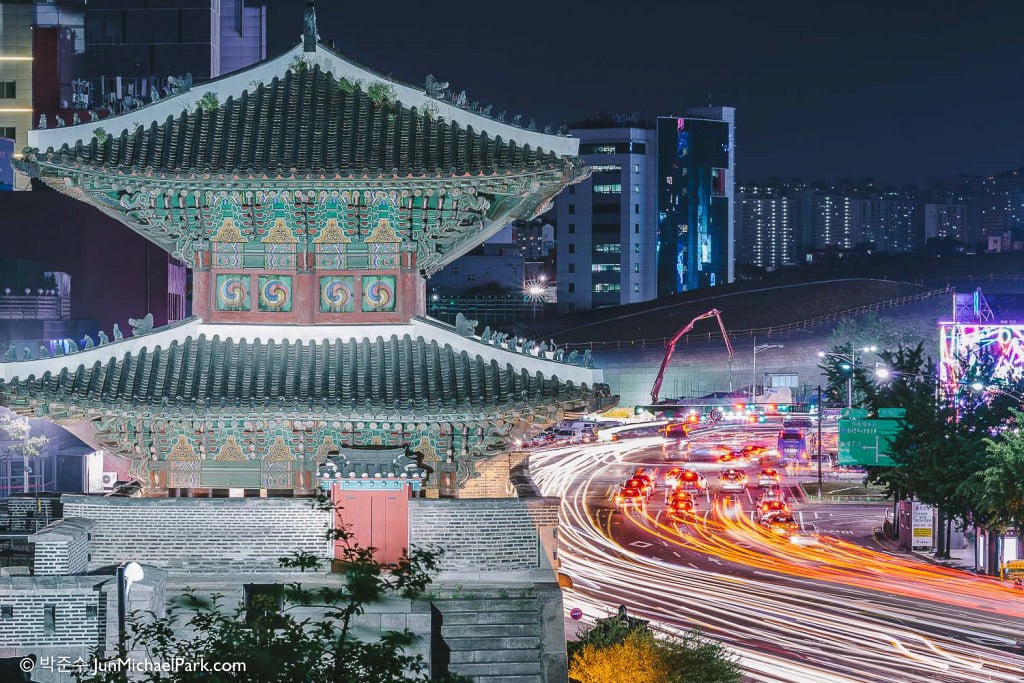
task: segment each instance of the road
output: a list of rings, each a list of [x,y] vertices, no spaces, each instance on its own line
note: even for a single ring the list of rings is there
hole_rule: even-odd
[[[750,681],[830,683],[948,681],[1024,681],[1024,653],[1015,643],[1024,639],[1024,594],[991,579],[918,561],[871,546],[872,532],[884,519],[885,507],[826,505],[792,499],[793,514],[817,530],[817,544],[802,547],[764,529],[752,519],[753,492],[723,496],[717,489],[717,474],[723,467],[704,456],[710,444],[770,443],[769,432],[752,427],[722,427],[702,432],[693,442],[689,467],[705,472],[710,485],[707,495],[698,496],[698,511],[688,523],[676,524],[663,515],[664,486],[659,486],[645,510],[617,511],[609,496],[636,466],[668,468],[667,457],[679,457],[676,443],[656,438],[539,451],[531,456],[531,474],[544,495],[561,497],[560,546],[561,569],[575,584],[564,595],[566,609],[581,608],[586,622],[613,613],[620,603],[665,631],[677,633],[696,627],[727,644],[737,653]],[[791,491],[797,476],[783,481]]]

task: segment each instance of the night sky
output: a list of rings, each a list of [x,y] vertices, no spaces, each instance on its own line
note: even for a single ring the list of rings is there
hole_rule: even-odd
[[[737,106],[737,167],[740,180],[797,177],[807,180],[872,177],[889,183],[921,182],[930,176],[997,173],[1024,165],[1024,52],[1021,35],[1024,1],[847,0],[517,0],[510,2],[471,0],[320,0],[317,5],[320,36],[352,59],[416,85],[431,73],[477,100],[539,122],[569,122],[604,112],[672,113],[708,102]],[[269,54],[276,55],[298,43],[305,0],[270,0]]]

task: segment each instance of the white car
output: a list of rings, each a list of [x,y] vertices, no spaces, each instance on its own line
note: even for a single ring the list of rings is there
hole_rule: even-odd
[[[731,468],[723,471],[719,478],[720,489],[724,492],[741,492],[745,490],[748,480],[747,475],[741,470]]]

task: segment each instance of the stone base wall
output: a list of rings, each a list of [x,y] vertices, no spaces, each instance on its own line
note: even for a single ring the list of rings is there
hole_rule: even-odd
[[[410,541],[420,545],[434,544],[446,550],[441,562],[442,571],[470,570],[475,571],[496,570],[503,571],[526,570],[549,566],[554,557],[542,550],[555,535],[557,527],[557,501],[552,499],[466,499],[444,500],[414,499],[410,501]]]
[[[249,573],[281,570],[278,558],[303,550],[327,558],[329,551],[326,535],[331,514],[316,508],[313,499],[266,498],[214,499],[186,498],[158,499],[136,498],[109,498],[67,494],[63,499],[65,515],[90,519],[97,524],[92,530],[90,568],[94,569],[132,560],[177,572]]]

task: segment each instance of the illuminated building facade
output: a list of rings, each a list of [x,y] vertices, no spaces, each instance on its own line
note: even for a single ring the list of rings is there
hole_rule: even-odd
[[[708,107],[683,117],[659,117],[657,121],[657,294],[661,296],[728,283],[734,279],[735,245],[734,211],[735,189],[734,143],[735,135],[735,109],[731,107]]]

